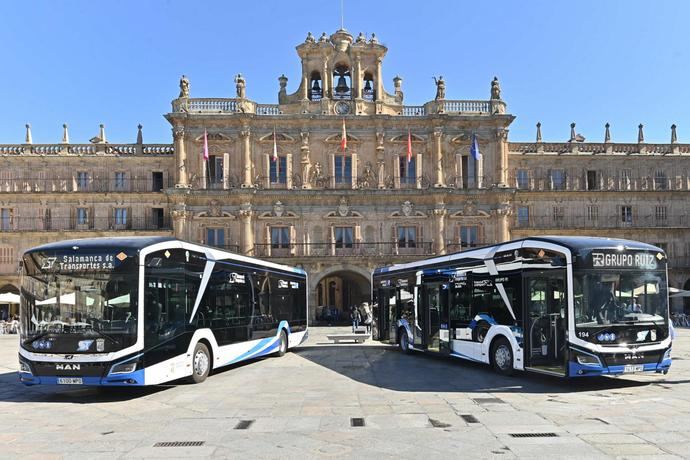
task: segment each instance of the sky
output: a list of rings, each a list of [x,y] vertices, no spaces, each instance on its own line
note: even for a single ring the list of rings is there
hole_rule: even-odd
[[[508,111],[517,117],[510,127],[509,141],[533,142],[536,122],[541,122],[544,141],[568,141],[571,121],[587,141],[602,142],[605,122],[610,122],[613,142],[637,142],[637,126],[643,122],[646,142],[670,142],[670,124],[678,124],[678,142],[690,142],[690,85],[688,81],[690,39],[687,35],[690,1],[585,1],[463,1],[343,0],[344,27],[354,35],[374,33],[389,50],[383,64],[384,86],[392,94],[394,75],[402,76],[406,105],[421,105],[435,96],[434,76],[444,75],[447,99],[488,99],[492,77],[498,76]],[[278,77],[283,73],[289,78],[288,94],[297,90],[301,67],[295,48],[308,34],[334,33],[341,25],[341,0],[297,0],[238,2],[225,1],[129,0],[14,1],[0,0],[0,90],[4,107],[0,111],[0,144],[24,142],[24,124],[31,123],[34,143],[60,143],[63,123],[69,124],[71,143],[85,143],[98,133],[98,124],[105,123],[108,142],[134,143],[138,124],[143,124],[144,143],[172,143],[170,127],[163,115],[179,92],[178,82],[182,73],[189,77],[192,97],[235,97],[234,75],[241,72],[247,80],[247,97],[260,103],[277,103]]]

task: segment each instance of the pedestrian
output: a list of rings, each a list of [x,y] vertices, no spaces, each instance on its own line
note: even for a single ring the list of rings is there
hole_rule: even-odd
[[[369,335],[371,332],[372,318],[373,320],[372,315],[370,307],[368,302],[363,302],[362,307],[363,313],[362,315],[364,323],[366,326],[366,330]]]
[[[352,332],[355,333],[358,328],[361,321],[361,315],[358,309],[354,306],[352,306],[351,309],[351,314],[350,314],[352,322]]]

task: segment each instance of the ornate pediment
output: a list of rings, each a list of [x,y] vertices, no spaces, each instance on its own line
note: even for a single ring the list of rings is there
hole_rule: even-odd
[[[335,211],[331,211],[324,217],[329,218],[363,218],[362,214],[356,211],[352,210],[345,197],[341,197],[338,206]]]
[[[337,133],[339,134],[334,134],[327,137],[324,142],[328,144],[340,144],[342,137],[342,133]],[[356,144],[362,142],[359,138],[348,133],[346,134],[348,143],[354,143]]]
[[[464,133],[459,135],[452,138],[450,143],[456,145],[469,145],[472,140],[472,133]],[[490,141],[490,139],[481,135],[476,135],[478,143],[482,144],[486,143]]]
[[[272,210],[261,213],[259,216],[260,219],[295,219],[299,217],[295,212],[287,210],[281,201],[276,201],[273,206]]]
[[[207,138],[208,142],[225,142],[233,140],[228,136],[222,133],[218,132],[207,132]],[[194,138],[195,142],[204,143],[204,135],[202,134]]]
[[[408,134],[402,134],[392,137],[390,140],[391,143],[408,143]],[[426,142],[426,138],[415,134],[411,132],[410,137],[412,143],[422,143]]]
[[[489,213],[479,208],[474,200],[467,200],[464,205],[462,209],[450,215],[450,218],[475,217],[481,218],[490,217]]]
[[[203,218],[228,218],[235,219],[235,216],[228,212],[222,210],[222,205],[220,201],[215,199],[211,199],[208,203],[206,211],[202,211],[194,215],[194,217]]]
[[[389,215],[389,217],[394,218],[426,218],[428,217],[424,212],[418,211],[414,209],[414,204],[409,201],[406,201],[401,204],[400,210],[394,212]]]
[[[275,135],[275,141],[278,143],[292,143],[296,142],[295,138],[285,133],[279,132],[271,132],[259,138],[259,142],[264,143],[269,142],[273,142]]]

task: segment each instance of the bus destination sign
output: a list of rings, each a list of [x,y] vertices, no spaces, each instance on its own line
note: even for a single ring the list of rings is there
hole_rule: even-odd
[[[631,252],[615,252],[593,251],[591,254],[592,268],[626,268],[649,269],[656,269],[660,261],[664,259],[663,253]]]

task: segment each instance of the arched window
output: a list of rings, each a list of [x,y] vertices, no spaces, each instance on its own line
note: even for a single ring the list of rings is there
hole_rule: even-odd
[[[362,99],[370,101],[374,101],[376,98],[374,79],[371,73],[366,72],[363,79],[364,85],[362,91]]]
[[[333,99],[350,99],[352,95],[351,75],[349,67],[343,64],[337,64],[333,73],[333,81],[337,82],[333,92]]]
[[[317,70],[311,73],[309,84],[309,89],[308,94],[310,100],[315,101],[321,100],[323,96],[323,84],[321,76]]]

